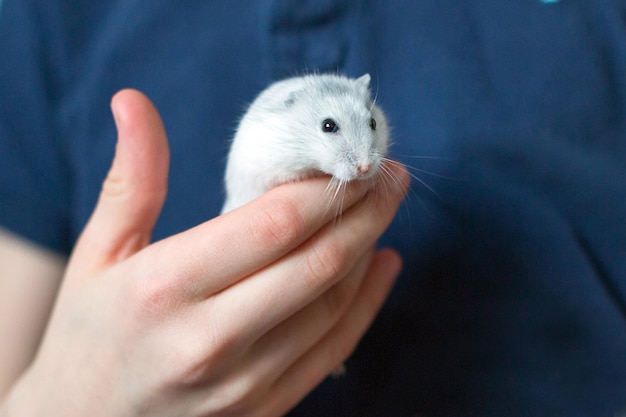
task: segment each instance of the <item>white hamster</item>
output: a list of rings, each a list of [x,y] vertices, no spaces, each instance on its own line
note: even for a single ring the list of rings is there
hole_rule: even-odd
[[[230,149],[225,176],[226,200],[221,213],[230,211],[249,202],[275,186],[322,173],[330,175],[340,184],[356,179],[367,179],[376,174],[387,153],[389,130],[384,114],[371,98],[369,73],[355,79],[333,74],[313,74],[286,79],[272,84],[255,99],[241,120]]]

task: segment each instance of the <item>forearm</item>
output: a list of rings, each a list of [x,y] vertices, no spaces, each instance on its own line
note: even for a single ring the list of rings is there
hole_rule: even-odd
[[[0,398],[4,397],[13,384],[29,365],[36,351],[47,321],[65,265],[65,260],[60,256],[30,243],[0,228],[0,338],[3,342],[0,349]]]

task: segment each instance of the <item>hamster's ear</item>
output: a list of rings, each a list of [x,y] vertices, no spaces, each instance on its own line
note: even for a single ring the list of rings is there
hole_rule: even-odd
[[[356,79],[357,84],[361,85],[363,88],[368,89],[369,89],[371,78],[369,74],[370,73],[367,73]]]
[[[291,91],[288,95],[284,102],[284,104],[285,108],[289,108],[293,106],[296,102],[298,99],[299,94],[300,96],[300,90],[295,90],[297,91]]]

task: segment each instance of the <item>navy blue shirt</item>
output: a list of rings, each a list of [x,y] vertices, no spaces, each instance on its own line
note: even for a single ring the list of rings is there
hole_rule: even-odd
[[[116,134],[109,108],[110,97],[124,86],[142,89],[160,108],[171,142],[172,157],[169,195],[155,233],[156,239],[187,229],[218,214],[224,197],[222,181],[227,146],[246,104],[273,80],[310,71],[339,71],[351,76],[372,73],[373,89],[393,128],[392,156],[408,164],[418,178],[382,243],[400,249],[406,268],[379,318],[347,364],[347,376],[326,381],[289,415],[298,416],[613,416],[626,410],[626,3],[616,0],[422,0],[325,0],[175,1],[155,0],[64,1],[3,0],[0,27],[0,225],[55,250],[68,253],[91,212],[114,151]]]

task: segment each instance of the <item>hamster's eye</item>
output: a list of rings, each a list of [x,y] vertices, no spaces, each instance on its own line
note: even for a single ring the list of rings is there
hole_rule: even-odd
[[[335,121],[331,119],[325,119],[322,123],[322,128],[323,132],[328,133],[335,133],[338,131],[338,127]]]
[[[376,120],[373,118],[371,118],[370,121],[370,126],[371,130],[376,130],[377,124],[376,125]]]

